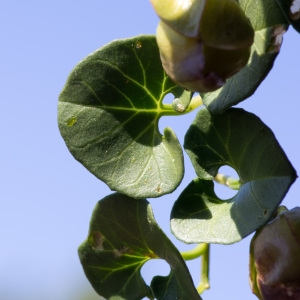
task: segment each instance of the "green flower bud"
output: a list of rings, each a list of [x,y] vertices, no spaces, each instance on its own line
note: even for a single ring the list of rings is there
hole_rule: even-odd
[[[239,5],[235,0],[207,0],[204,11],[202,15],[199,31],[201,38],[206,45],[219,49],[237,50],[251,47],[254,39],[254,31],[250,22]]]
[[[160,22],[157,31],[157,41],[160,51],[160,55],[163,67],[172,80],[178,84],[189,90],[196,91],[208,91],[213,90],[217,87],[221,87],[225,82],[223,78],[214,72],[207,72],[205,67],[207,63],[205,60],[203,43],[199,40],[193,38],[189,38],[182,35],[175,31],[163,22]]]
[[[247,63],[250,55],[250,51],[254,36],[254,31],[249,21],[244,14],[238,3],[233,0],[180,0],[175,1],[167,0],[151,0],[154,7],[161,19],[157,29],[157,41],[163,67],[172,80],[178,84],[189,90],[201,92],[209,92],[221,87],[225,83],[226,79],[240,71]]]
[[[156,12],[162,21],[167,24],[173,29],[185,36],[190,37],[194,37],[198,36],[200,23],[201,18],[205,3],[205,0],[150,0]]]
[[[279,215],[255,234],[251,242],[250,251],[250,283],[253,293],[261,300],[300,300],[300,206],[289,211],[284,212]]]

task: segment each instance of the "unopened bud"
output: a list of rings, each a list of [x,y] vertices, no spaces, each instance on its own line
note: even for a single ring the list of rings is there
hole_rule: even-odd
[[[255,234],[251,242],[250,251],[250,283],[253,293],[261,300],[300,300],[300,206],[289,211],[284,212],[279,215]]]
[[[172,80],[178,84],[189,90],[201,92],[205,92],[212,91],[221,87],[225,83],[226,79],[232,76],[242,69],[247,63],[250,55],[250,51],[254,36],[254,32],[252,27],[238,3],[233,0],[179,0],[175,1],[165,0],[151,0],[154,7],[161,19],[157,31],[157,41],[163,67]]]

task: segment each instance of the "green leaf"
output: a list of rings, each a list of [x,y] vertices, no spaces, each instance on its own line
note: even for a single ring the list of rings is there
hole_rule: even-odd
[[[126,299],[141,299],[146,296],[153,299],[153,294],[158,299],[174,299],[178,298],[189,299],[201,299],[196,290],[188,270],[180,253],[166,236],[156,223],[151,207],[148,201],[144,199],[134,199],[119,193],[115,193],[106,197],[97,203],[91,219],[88,237],[79,248],[79,256],[87,278],[98,293],[106,298],[117,296]],[[156,278],[151,285],[151,289],[146,284],[140,274],[140,270],[144,263],[155,258],[165,259],[170,264],[171,270],[170,275],[163,280]]]
[[[166,128],[163,135],[159,132],[158,125],[159,118],[164,115],[178,115],[181,113],[174,111],[171,104],[163,104],[163,98],[171,92],[175,98],[188,97],[187,92],[173,83],[166,75],[162,68],[155,37],[146,35],[112,42],[88,56],[76,66],[70,75],[63,90],[60,95],[58,107],[58,116],[59,128],[68,148],[75,158],[84,165],[87,169],[104,182],[112,189],[136,198],[151,197],[157,197],[173,191],[181,182],[183,175],[183,162],[182,149],[175,134],[170,128]]]
[[[221,113],[230,107],[244,100],[253,94],[257,88],[267,75],[272,68],[275,60],[279,52],[282,41],[282,36],[288,28],[288,23],[276,1],[272,0],[239,0],[240,5],[246,15],[250,20],[255,31],[255,35],[254,42],[251,49],[251,54],[248,63],[240,72],[228,79],[223,87],[213,92],[202,94],[203,102],[212,113]]]
[[[213,115],[206,109],[202,109],[199,113],[186,134],[184,146],[200,179],[194,180],[183,192],[175,203],[171,215],[171,228],[176,237],[187,243],[234,243],[248,235],[267,222],[270,218],[296,178],[296,173],[272,132],[258,117],[241,109],[230,109],[221,115]],[[225,201],[220,200],[214,193],[214,185],[212,181],[217,174],[219,168],[225,165],[234,168],[239,175],[241,187],[237,194],[232,198]]]
[[[151,283],[151,288],[156,299],[172,300],[177,299],[202,299],[194,287],[191,290],[191,286],[186,279],[184,283],[182,280],[184,276],[177,276],[182,270],[173,270],[168,277],[158,276],[154,277]]]
[[[278,5],[280,6],[285,16],[289,22],[294,28],[294,29],[300,33],[300,5],[299,1],[295,0],[277,0]]]

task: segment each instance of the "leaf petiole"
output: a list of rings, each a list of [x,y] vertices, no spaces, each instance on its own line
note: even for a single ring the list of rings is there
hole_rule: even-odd
[[[219,173],[215,176],[214,180],[218,183],[225,185],[234,190],[239,190],[241,185],[240,180],[220,173]]]
[[[197,288],[198,293],[201,294],[206,290],[210,288],[209,277],[209,269],[210,251],[210,244],[204,244],[205,246],[205,250],[202,255],[202,256],[201,277],[200,282]]]
[[[187,108],[185,109],[183,108],[181,112],[180,108],[175,110],[174,109],[173,104],[163,103],[162,106],[162,111],[163,109],[165,116],[166,114],[171,115],[181,115],[186,114],[196,109],[202,105],[203,105],[202,99],[200,95],[198,94],[192,98]],[[166,113],[167,112],[169,113]]]
[[[209,279],[209,260],[210,256],[209,254],[210,248],[210,244],[205,243],[201,243],[194,248],[190,250],[184,252],[180,252],[184,260],[192,260],[202,256],[201,275],[201,277],[200,282],[197,288],[198,294],[202,294],[205,290],[210,288]]]
[[[204,254],[207,248],[207,244],[203,243],[200,244],[196,246],[196,247],[192,249],[187,251],[181,252],[181,254],[184,260],[192,260],[197,258]]]
[[[200,94],[198,94],[192,98],[190,103],[186,111],[186,113],[187,113],[194,110],[202,105],[203,105],[202,96],[201,98]]]

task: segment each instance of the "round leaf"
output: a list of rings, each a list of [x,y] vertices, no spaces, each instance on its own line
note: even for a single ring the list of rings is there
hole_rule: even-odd
[[[187,95],[183,89],[175,85],[167,76],[162,68],[156,43],[154,36],[139,36],[134,38],[115,41],[105,46],[87,57],[76,66],[70,75],[59,99],[58,112],[59,129],[71,153],[80,162],[91,172],[106,183],[112,189],[137,198],[148,197],[157,197],[173,191],[181,181],[183,174],[183,161],[182,150],[177,138],[171,128],[166,128],[163,136],[158,130],[158,120],[163,115],[181,114],[172,110],[172,105],[162,104],[163,99],[166,94],[173,93],[176,98]]]
[[[155,298],[160,300],[167,299],[180,299],[202,300],[195,288],[185,263],[179,252],[158,226],[154,218],[150,203],[144,199],[136,199],[116,193],[106,197],[97,203],[92,216],[88,237],[79,248],[79,255],[83,268],[88,279],[96,291],[101,295],[107,298],[117,296],[127,299],[141,299],[147,296],[151,299]],[[156,277],[151,284],[151,289],[146,284],[141,276],[140,271],[144,263],[151,259],[164,258],[171,266],[170,276],[164,277]]]
[[[207,109],[203,109],[198,114],[188,131],[185,138],[185,148],[200,179],[194,181],[185,189],[176,202],[171,213],[171,225],[173,233],[181,240],[188,243],[232,243],[240,240],[251,233],[264,224],[270,219],[296,177],[296,173],[272,132],[258,117],[241,109],[230,109],[222,115],[212,115]],[[240,189],[234,197],[225,201],[220,200],[215,194],[212,180],[216,175],[219,168],[224,165],[228,165],[235,169],[239,176],[241,185]]]

